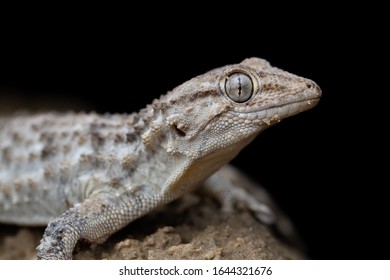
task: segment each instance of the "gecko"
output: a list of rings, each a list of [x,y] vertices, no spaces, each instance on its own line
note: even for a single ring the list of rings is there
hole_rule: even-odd
[[[243,203],[262,223],[274,224],[277,218],[271,207],[255,198],[239,185],[239,180],[232,181],[226,174],[233,174],[229,162],[262,131],[286,118],[314,107],[321,97],[321,90],[315,82],[272,66],[268,61],[258,58],[248,58],[239,63],[217,68],[181,84],[138,112],[129,114],[59,113],[14,114],[0,117],[0,223],[34,226],[40,225],[47,226],[37,249],[37,259],[71,259],[74,248],[80,240],[97,243],[102,243],[111,235],[141,216],[199,187],[204,188],[222,203],[222,209],[233,209],[237,203]]]

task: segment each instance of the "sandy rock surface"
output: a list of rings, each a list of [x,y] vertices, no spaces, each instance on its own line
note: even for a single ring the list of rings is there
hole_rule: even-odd
[[[197,194],[190,194],[130,224],[122,230],[112,236],[104,244],[79,244],[75,251],[73,259],[304,259],[303,255],[296,250],[275,238],[270,230],[253,218],[251,214],[245,211],[240,211],[230,214],[224,214],[219,211],[219,207],[213,200],[202,198]],[[32,228],[4,225],[0,225],[0,259],[32,259],[36,257],[35,249],[44,231],[44,228]]]

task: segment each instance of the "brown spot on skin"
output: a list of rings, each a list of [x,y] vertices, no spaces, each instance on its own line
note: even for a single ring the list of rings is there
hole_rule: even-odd
[[[52,120],[48,118],[44,119],[42,122],[42,126],[45,127],[49,127],[53,125],[53,120]]]
[[[60,184],[64,184],[68,183],[70,174],[70,166],[68,162],[67,161],[63,161],[62,163],[61,161],[60,172]]]
[[[115,133],[114,139],[114,143],[116,144],[123,143],[125,141],[125,137],[121,134],[117,133],[116,135]]]
[[[282,86],[277,84],[273,84],[267,83],[269,84],[263,84],[262,87],[262,91],[272,91],[283,90],[285,87]]]
[[[132,120],[132,124],[138,123],[140,119],[138,115],[131,115],[133,116]]]
[[[195,93],[191,95],[190,99],[193,100],[209,96],[210,95],[215,95],[216,93],[216,91],[210,90],[207,90],[203,91],[195,92]]]
[[[104,162],[103,158],[98,154],[81,154],[79,160],[80,169],[84,168],[88,169],[93,168],[99,168]]]
[[[38,139],[42,142],[53,142],[54,139],[56,135],[56,133],[52,132],[51,133],[47,132],[43,132],[42,134],[41,132],[40,139]]]
[[[63,147],[63,152],[64,154],[68,154],[70,152],[71,148],[72,147],[68,144],[65,144]]]
[[[14,188],[17,193],[21,193],[22,191],[23,185],[21,181],[19,180],[21,179],[17,179],[13,181]]]
[[[58,146],[47,145],[42,149],[41,154],[41,159],[44,160],[45,160],[51,157],[56,155],[59,151],[59,150]]]
[[[107,124],[103,122],[99,122],[101,123],[94,123],[90,124],[90,132],[92,133],[96,133],[101,130],[106,128],[107,126]]]
[[[3,159],[7,162],[11,161],[12,155],[12,151],[10,147],[6,147],[2,149],[2,155]]]
[[[119,178],[112,178],[110,182],[110,185],[114,188],[118,188],[122,186],[121,179]]]
[[[97,150],[105,144],[105,140],[103,136],[96,132],[92,132],[91,137],[91,143],[94,150]]]
[[[87,141],[86,137],[84,136],[80,136],[78,143],[80,146],[83,146]]]
[[[12,186],[11,188],[10,184],[6,184],[4,187],[3,189],[2,187],[2,192],[6,200],[10,200],[11,198],[11,194]]]
[[[36,124],[32,124],[31,126],[31,130],[35,132],[38,132],[39,130],[39,126]]]
[[[65,131],[61,132],[61,136],[60,134],[61,138],[67,138],[69,135],[69,133]]]
[[[131,143],[135,141],[136,139],[136,134],[134,133],[127,133],[126,136],[126,141],[127,143]]]
[[[105,164],[105,160],[101,154],[96,154],[95,159],[95,165],[96,169],[98,167],[103,167]]]
[[[79,159],[79,169],[81,170],[86,169],[86,170],[90,169],[94,162],[94,155],[82,154]]]
[[[88,163],[91,161],[91,155],[85,154],[81,154],[79,160],[79,164],[83,164]]]
[[[38,185],[38,183],[32,178],[28,178],[28,187],[32,190],[33,190],[37,189]]]
[[[43,172],[45,180],[46,179],[52,179],[56,173],[55,172],[54,167],[52,165],[48,164],[49,165],[44,166],[44,172]]]
[[[21,142],[23,138],[21,134],[17,132],[13,132],[11,137],[12,137],[13,142]]]
[[[139,134],[140,134],[142,130],[145,126],[144,122],[141,119],[141,121],[135,124],[134,124],[133,128],[136,133]]]
[[[160,134],[160,139],[159,137],[160,141],[159,139],[160,143],[164,142],[167,138],[167,135],[165,134]]]
[[[38,158],[38,154],[33,152],[30,152],[28,158],[29,161],[33,161],[37,159]]]

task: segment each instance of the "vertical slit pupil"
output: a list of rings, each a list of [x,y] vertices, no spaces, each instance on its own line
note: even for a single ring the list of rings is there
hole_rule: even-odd
[[[242,85],[241,81],[241,77],[239,75],[238,78],[238,95],[241,95]]]

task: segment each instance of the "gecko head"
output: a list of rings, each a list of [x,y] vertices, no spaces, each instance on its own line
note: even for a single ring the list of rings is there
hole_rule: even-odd
[[[192,159],[214,156],[225,163],[231,159],[261,131],[285,118],[314,107],[318,102],[321,95],[321,90],[313,81],[297,76],[271,66],[267,61],[257,58],[251,58],[243,61],[239,64],[231,65],[216,69],[194,78],[179,86],[162,98],[159,102],[164,104],[162,111],[167,138],[168,138],[166,149],[168,153],[180,153]]]

